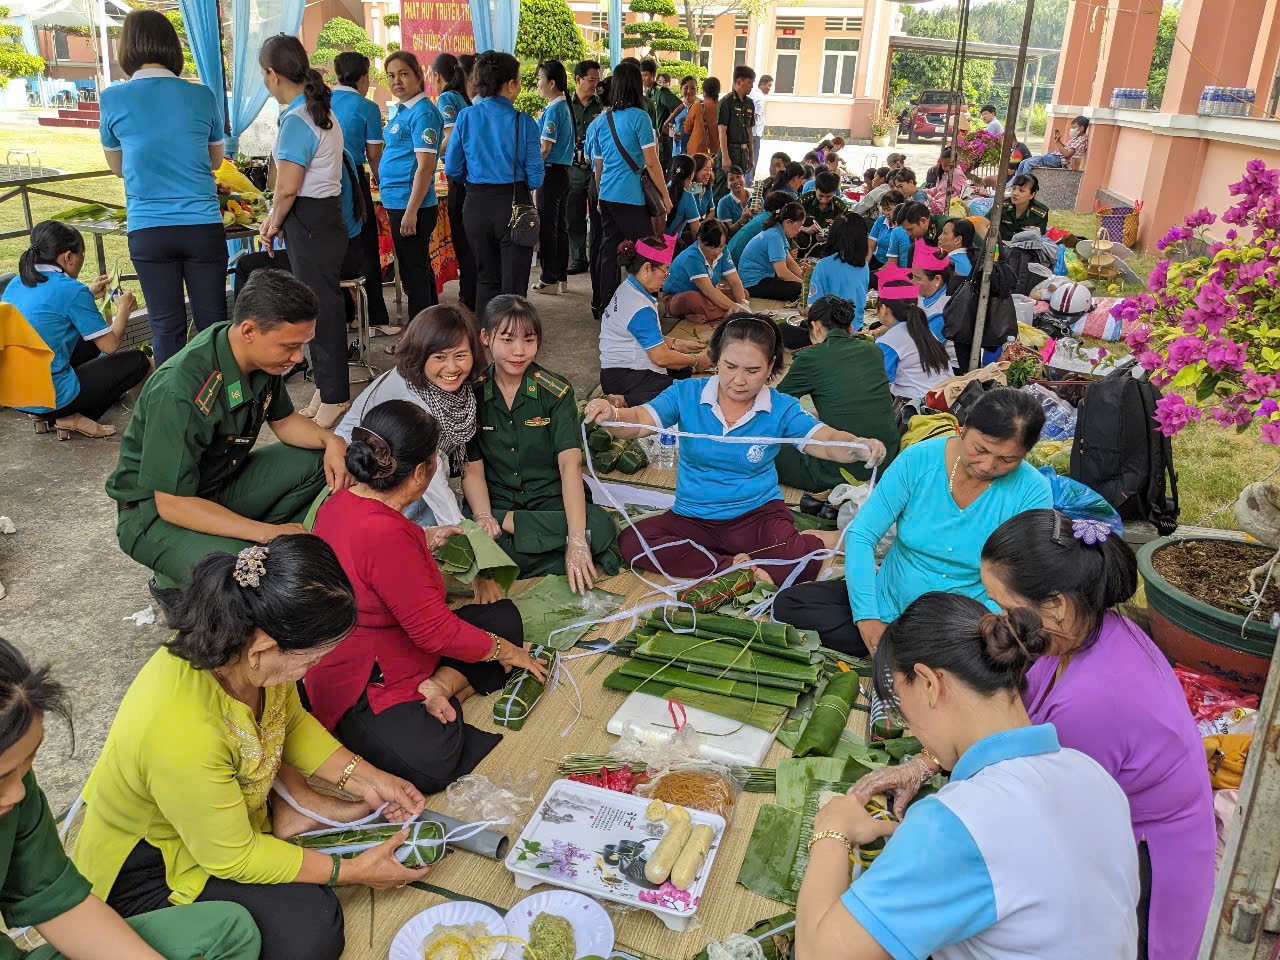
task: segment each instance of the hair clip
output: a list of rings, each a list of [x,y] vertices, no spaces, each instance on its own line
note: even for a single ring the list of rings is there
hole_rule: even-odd
[[[364,426],[355,426],[352,431],[352,439],[361,439],[371,447],[379,470],[372,475],[370,479],[381,479],[392,475],[397,468],[397,463],[391,451],[390,445],[378,434]]]
[[[1092,546],[1106,541],[1111,533],[1111,528],[1104,522],[1092,519],[1073,519],[1072,524],[1072,534],[1078,540],[1083,540],[1085,544]]]
[[[257,588],[265,574],[265,559],[269,552],[267,547],[262,545],[252,545],[241,550],[237,556],[232,575],[239,586]]]

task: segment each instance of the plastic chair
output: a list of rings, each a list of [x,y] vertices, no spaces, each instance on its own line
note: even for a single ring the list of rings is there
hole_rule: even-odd
[[[368,303],[364,277],[361,275],[340,281],[340,288],[355,295],[356,330],[357,339],[352,341],[348,364],[349,368],[363,368],[367,375],[352,379],[351,382],[358,383],[369,382],[379,375],[379,371],[367,361],[370,336]]]

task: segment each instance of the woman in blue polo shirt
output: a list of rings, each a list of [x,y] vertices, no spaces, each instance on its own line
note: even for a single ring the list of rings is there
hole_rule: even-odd
[[[908,200],[897,208],[895,215],[896,225],[889,230],[886,252],[886,261],[892,262],[905,269],[911,269],[915,242],[927,234],[931,221],[929,209],[925,204]]]
[[[738,275],[737,268],[725,249],[728,238],[727,228],[721,220],[709,219],[702,221],[694,242],[675,258],[663,287],[667,295],[666,310],[668,316],[689,318],[697,322],[715,322],[735,310],[749,312],[749,298]],[[720,289],[722,282],[729,287],[729,295]]]
[[[448,53],[440,53],[429,68],[429,78],[434,88],[441,91],[435,103],[443,124],[443,133],[438,155],[443,157],[458,117],[471,103],[468,91],[469,71],[475,57],[467,54],[460,58]],[[476,291],[476,265],[466,234],[463,212],[466,193],[465,180],[448,178],[448,192],[446,204],[452,239],[458,264],[458,300],[469,310],[474,311]]]
[[[680,442],[675,504],[671,510],[630,524],[618,540],[625,561],[640,569],[656,570],[655,559],[665,573],[679,577],[706,577],[752,559],[789,561],[755,568],[756,578],[780,584],[790,575],[802,582],[814,579],[822,562],[811,558],[798,569],[799,561],[837,540],[837,530],[799,534],[781,493],[773,462],[779,448],[776,442],[735,443],[685,437]],[[680,380],[643,407],[619,409],[603,398],[591,401],[584,410],[584,420],[622,422],[638,426],[605,428],[616,437],[636,437],[674,428],[689,434],[750,438],[785,438],[805,441],[800,448],[818,457],[847,463],[859,458],[876,464],[886,455],[883,443],[832,429],[803,411],[798,400],[766,386],[781,369],[784,348],[777,326],[763,314],[734,314],[717,327],[709,346],[710,360],[720,368],[717,377]],[[823,441],[863,444],[863,448],[824,446]],[[653,555],[641,545],[641,534]]]
[[[140,8],[126,16],[121,33],[119,55],[121,67],[132,77],[127,83],[113,85],[102,91],[100,137],[110,170],[124,178],[129,249],[147,305],[155,363],[162,364],[186,343],[186,295],[190,298],[191,313],[198,331],[226,319],[227,246],[213,173],[222,163],[224,131],[216,98],[208,87],[181,79],[184,56],[173,25],[159,12]]]
[[[331,108],[342,129],[345,148],[355,167],[364,210],[371,214],[374,208],[367,168],[377,171],[384,145],[382,116],[378,106],[367,97],[370,82],[368,57],[357,52],[349,51],[338,54],[333,64],[339,81],[332,91]],[[384,297],[376,217],[369,215],[362,221],[359,243],[361,256],[359,263],[365,282],[370,326],[388,326],[389,316]]]
[[[379,169],[381,198],[387,213],[402,284],[407,294],[409,318],[438,303],[437,285],[431,263],[430,246],[438,215],[434,176],[443,128],[441,115],[425,93],[423,71],[415,55],[408,51],[397,51],[388,56],[384,64],[390,90],[400,102],[384,133],[385,145]]]
[[[787,194],[791,199],[798,200],[800,191],[807,179],[804,164],[794,161],[789,161],[774,177],[772,185],[766,189],[770,191],[780,191]]]
[[[796,936],[810,955],[862,960],[881,957],[1007,960],[1015,958],[1125,960],[1138,955],[1139,868],[1128,803],[1121,788],[1098,762],[1080,751],[1061,746],[1053,723],[1032,725],[1019,692],[1030,665],[1049,651],[1050,640],[1033,609],[1016,609],[1002,617],[971,597],[930,591],[914,601],[884,632],[874,655],[873,679],[879,698],[893,708],[921,741],[924,753],[952,775],[942,790],[907,807],[900,823],[872,819],[865,806],[879,789],[872,774],[848,793],[827,801],[814,820],[807,867],[796,906]],[[873,863],[850,883],[850,857],[854,847],[889,837]]]
[[[733,234],[728,246],[728,251],[735,264],[739,263],[747,244],[763,230],[765,223],[792,200],[790,195],[781,191],[772,191],[765,195],[761,211],[757,213],[745,224]]]
[[[796,300],[801,294],[803,278],[800,268],[791,254],[791,241],[799,232],[807,216],[805,209],[799,202],[792,200],[765,221],[761,233],[749,241],[737,262],[743,287],[753,296],[789,302]]]
[[[467,185],[463,219],[477,268],[476,316],[482,316],[490,299],[500,294],[526,295],[528,289],[533,247],[520,245],[511,236],[509,226],[514,204],[532,204],[532,192],[544,183],[544,165],[537,126],[532,118],[515,110],[513,102],[520,91],[519,63],[512,55],[489,50],[477,57],[472,73],[476,95],[471,106],[459,114],[446,151],[446,174],[453,179],[465,179]]]
[[[831,294],[854,303],[856,310],[852,330],[859,330],[863,324],[863,317],[869,282],[869,273],[867,262],[869,243],[865,221],[861,217],[854,215],[840,218],[831,226],[828,242],[834,253],[820,260],[815,266],[811,276],[806,309],[824,295]]]
[[[685,226],[690,224],[695,231],[701,218],[697,196],[691,191],[695,170],[694,158],[685,155],[672,158],[671,167],[671,178],[667,186],[672,206],[667,215],[664,234],[679,238]]]
[[[955,275],[965,277],[969,276],[973,268],[973,251],[976,233],[972,222],[964,218],[952,218],[945,223],[938,237],[938,248],[951,262]]]
[[[538,66],[538,94],[549,101],[539,118],[541,152],[544,162],[544,182],[537,195],[540,224],[539,258],[541,273],[539,281],[532,288],[547,295],[568,292],[567,275],[569,254],[567,197],[569,188],[569,173],[575,147],[575,131],[572,113],[566,100],[567,78],[565,67],[558,60],[547,60]]]
[[[319,303],[315,337],[309,344],[317,394],[302,412],[324,428],[334,427],[350,404],[345,313],[339,281],[348,245],[348,229],[342,214],[341,194],[343,159],[343,133],[330,107],[331,94],[318,71],[313,70],[300,40],[281,34],[267,38],[257,56],[267,90],[283,108],[273,154],[275,177],[271,208],[259,231],[268,251],[277,236],[283,233],[294,275],[311,289]]]
[[[52,423],[64,440],[69,430],[95,439],[115,435],[115,427],[95,422],[127,391],[143,381],[151,369],[149,359],[138,349],[119,350],[135,299],[127,292],[115,293],[116,315],[108,322],[99,311],[94,299],[107,294],[108,277],[102,276],[87,286],[77,280],[84,263],[84,240],[77,230],[60,222],[46,221],[37,224],[30,235],[30,246],[19,258],[19,276],[11,280],[0,294],[0,301],[14,306],[54,355],[49,370],[52,382],[53,406],[22,408],[35,416],[38,431],[45,432]]]
[[[602,224],[602,239],[599,276],[600,301],[607,304],[611,300],[619,282],[618,246],[625,240],[637,241],[655,232],[653,220],[646,210],[640,172],[645,169],[664,197],[664,216],[672,210],[672,202],[666,187],[652,123],[644,108],[643,87],[639,65],[624,60],[614,69],[611,80],[608,108],[598,119],[599,128],[594,142],[594,166],[599,185],[599,202]]]
[[[708,353],[700,342],[665,338],[659,325],[656,296],[671,268],[674,241],[650,237],[635,243],[624,241],[619,250],[620,261],[628,273],[602,315],[600,338],[601,389],[616,402],[619,397],[625,406],[635,406],[650,401],[675,381],[669,370],[681,371],[681,376],[708,370],[711,364]]]

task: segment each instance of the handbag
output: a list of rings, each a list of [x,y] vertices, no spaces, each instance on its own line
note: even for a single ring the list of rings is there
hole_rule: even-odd
[[[531,203],[517,203],[516,192],[520,187],[516,178],[519,169],[520,125],[521,113],[516,112],[516,136],[513,163],[513,190],[511,214],[508,226],[508,235],[514,245],[532,248],[537,244],[540,234],[540,216],[535,206]]]
[[[633,173],[639,173],[646,211],[651,218],[666,219],[666,210],[662,188],[653,181],[647,169],[638,166],[623,146],[618,136],[610,108],[605,114],[615,145]]]

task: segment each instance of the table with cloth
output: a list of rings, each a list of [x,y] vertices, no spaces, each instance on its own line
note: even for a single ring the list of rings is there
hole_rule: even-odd
[[[441,293],[446,283],[458,277],[458,264],[452,240],[452,233],[447,206],[448,187],[444,177],[439,175],[436,180],[436,191],[438,199],[437,219],[430,245],[431,266],[436,284],[437,294]],[[395,257],[390,223],[379,196],[375,191],[374,198],[375,213],[378,225],[379,254],[380,264],[384,270],[393,263]]]

